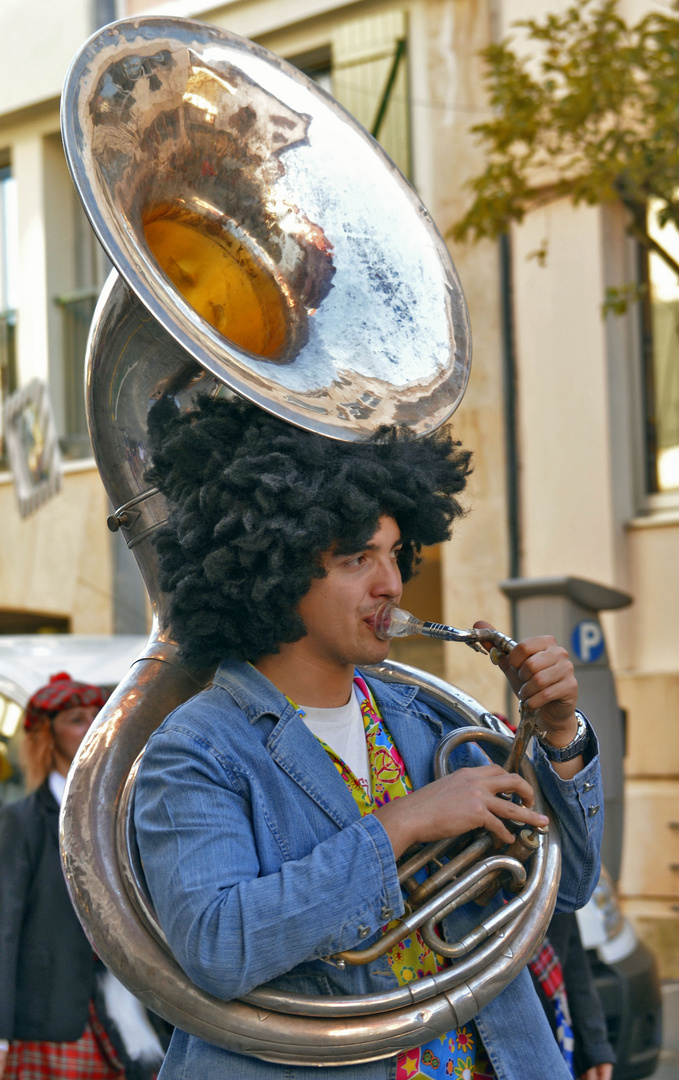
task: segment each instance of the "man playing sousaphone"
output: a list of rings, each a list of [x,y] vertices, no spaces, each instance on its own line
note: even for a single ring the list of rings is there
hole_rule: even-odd
[[[340,442],[294,428],[240,399],[202,398],[196,411],[180,418],[165,399],[151,411],[152,480],[167,498],[171,516],[157,539],[162,588],[171,596],[171,623],[186,661],[220,664],[211,686],[172,713],[150,739],[139,769],[134,820],[147,883],[162,927],[180,965],[197,985],[222,1000],[241,997],[265,982],[283,992],[340,996],[385,993],[441,965],[417,932],[368,965],[341,968],[323,958],[375,942],[384,926],[405,912],[395,861],[415,842],[438,840],[485,827],[504,844],[513,840],[509,819],[539,827],[548,820],[533,810],[533,793],[525,778],[504,771],[471,743],[454,750],[451,774],[434,781],[433,752],[442,735],[462,723],[452,712],[431,708],[412,686],[387,684],[361,671],[386,657],[389,645],[375,635],[374,615],[384,601],[398,600],[423,547],[448,539],[470,467],[470,456],[443,431],[418,440],[407,429],[384,428],[368,441]],[[535,637],[518,644],[500,664],[522,701],[539,712],[544,735],[533,752],[536,774],[561,826],[563,862],[557,909],[570,911],[586,903],[598,878],[603,800],[595,734],[576,711],[577,685],[567,654],[549,637]],[[496,1076],[506,1080],[552,1080],[569,1075],[525,969],[468,1024],[398,1057],[325,1070],[348,1080]],[[176,1030],[160,1078],[317,1078],[317,1068],[279,1065],[237,1054]],[[479,922],[479,908],[468,904],[443,920],[440,935],[451,941]],[[501,894],[486,910],[502,907]]]

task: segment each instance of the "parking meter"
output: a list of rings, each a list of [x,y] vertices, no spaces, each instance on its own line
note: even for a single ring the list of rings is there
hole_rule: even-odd
[[[623,806],[624,718],[617,701],[614,681],[610,670],[604,634],[598,616],[599,611],[619,609],[630,604],[633,600],[628,594],[581,578],[565,576],[533,579],[511,579],[500,583],[500,588],[515,605],[517,623],[515,632],[518,639],[549,633],[568,651],[575,668],[579,686],[578,705],[591,720],[600,742],[605,805],[605,820],[602,859],[613,879],[618,880],[622,853]]]

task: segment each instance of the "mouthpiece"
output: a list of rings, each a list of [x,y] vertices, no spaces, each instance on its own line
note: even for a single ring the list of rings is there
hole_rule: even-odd
[[[477,651],[486,652],[479,643],[488,641],[499,653],[508,653],[517,645],[514,640],[498,631],[484,628],[460,629],[448,625],[420,620],[404,609],[398,607],[393,600],[384,604],[377,610],[374,620],[374,630],[377,637],[381,640],[419,635],[466,644]]]
[[[374,621],[374,628],[376,636],[381,640],[386,640],[398,637],[405,637],[424,633],[424,623],[405,610],[397,606],[392,600],[382,605],[376,613]]]

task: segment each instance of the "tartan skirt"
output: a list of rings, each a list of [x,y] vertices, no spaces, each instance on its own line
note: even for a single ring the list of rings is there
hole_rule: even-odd
[[[89,1018],[82,1036],[75,1042],[20,1041],[10,1043],[5,1073],[5,1080],[123,1080],[125,1071],[108,1036],[97,1017],[91,1001],[89,1007]]]

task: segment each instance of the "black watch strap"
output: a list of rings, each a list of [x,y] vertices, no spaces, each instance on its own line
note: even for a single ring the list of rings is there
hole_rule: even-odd
[[[575,710],[578,726],[574,739],[564,747],[553,747],[548,741],[545,733],[538,733],[538,739],[545,754],[550,761],[561,763],[571,760],[584,752],[589,742],[589,728],[585,717],[579,710]]]

